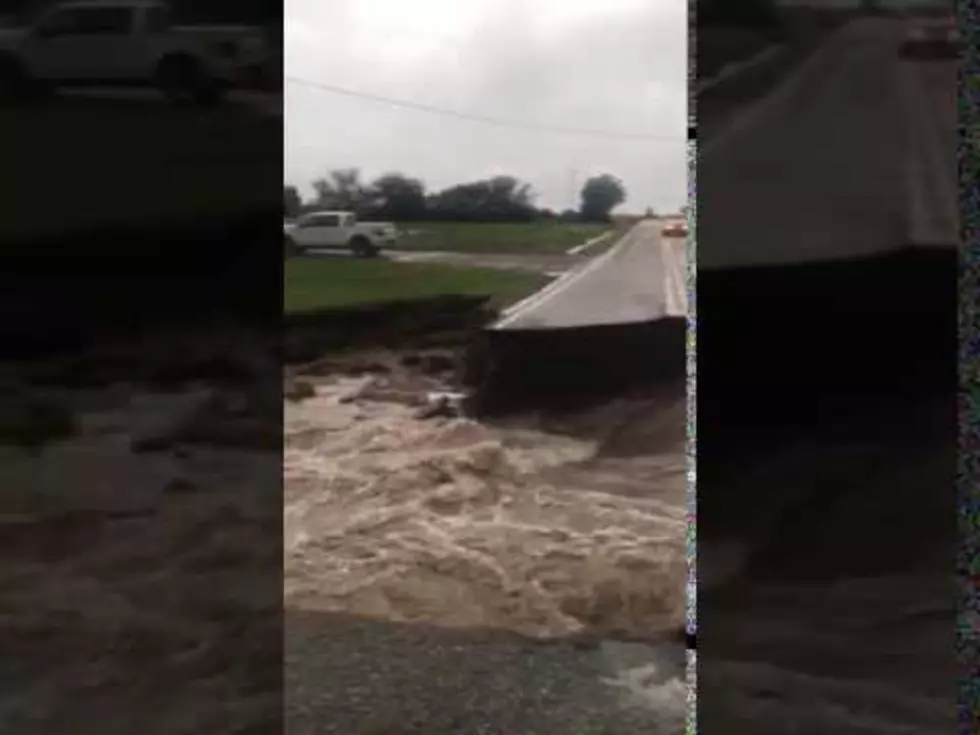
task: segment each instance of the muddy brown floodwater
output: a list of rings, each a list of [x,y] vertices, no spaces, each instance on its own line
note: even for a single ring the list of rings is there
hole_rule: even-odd
[[[285,405],[285,595],[288,607],[454,627],[501,628],[537,637],[595,633],[647,638],[682,629],[684,616],[684,386],[557,417],[526,415],[490,425],[459,416],[421,418],[416,398],[446,385],[399,367],[371,377],[337,373],[308,378],[314,395]]]

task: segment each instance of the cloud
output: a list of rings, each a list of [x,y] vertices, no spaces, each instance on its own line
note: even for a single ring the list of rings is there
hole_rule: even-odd
[[[687,5],[676,0],[653,8],[647,0],[469,0],[465,4],[454,0],[358,0],[324,3],[319,0],[286,0],[286,76],[457,111],[540,126],[641,134],[654,139],[604,138],[498,126],[411,110],[287,83],[285,107],[285,165],[287,181],[308,191],[309,182],[333,168],[360,167],[367,178],[394,170],[421,177],[431,190],[496,173],[513,173],[532,184],[543,206],[570,207],[587,175],[607,171],[621,177],[630,193],[626,209],[677,209],[686,198]]]

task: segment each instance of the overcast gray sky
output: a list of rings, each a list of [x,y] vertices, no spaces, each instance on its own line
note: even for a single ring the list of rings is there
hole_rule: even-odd
[[[687,0],[455,0],[285,0],[286,77],[466,113],[546,127],[622,133],[624,137],[599,137],[484,124],[350,97],[287,81],[285,105],[285,179],[310,195],[310,182],[334,168],[359,167],[367,180],[391,170],[423,178],[429,190],[502,173],[512,174],[533,185],[540,205],[561,208],[577,204],[577,193],[588,174],[609,172],[622,178],[630,195],[622,210],[677,211],[686,198],[687,48]]]

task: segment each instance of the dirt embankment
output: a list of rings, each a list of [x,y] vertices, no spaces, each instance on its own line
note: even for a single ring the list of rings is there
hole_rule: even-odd
[[[437,298],[380,304],[369,304],[362,307],[285,315],[280,355],[283,365],[292,366],[314,362],[325,356],[357,350],[381,347],[404,350],[434,347],[457,348],[464,345],[485,326],[495,320],[497,314],[487,305],[488,297],[474,296],[446,296]]]

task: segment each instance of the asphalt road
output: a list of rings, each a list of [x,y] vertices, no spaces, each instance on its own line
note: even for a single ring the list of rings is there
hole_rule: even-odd
[[[644,323],[667,317],[683,316],[686,312],[686,255],[684,238],[662,238],[660,221],[642,221],[633,228],[609,251],[557,280],[541,292],[515,307],[498,323],[497,328],[513,330],[581,327],[590,325]]]
[[[910,243],[949,246],[956,241],[955,130],[955,65],[948,62],[920,64],[899,61],[897,51],[907,25],[899,20],[882,18],[857,20],[838,31],[772,93],[718,125],[712,122],[708,139],[699,139],[697,179],[698,205],[697,259],[699,269],[808,262],[876,254]]]

